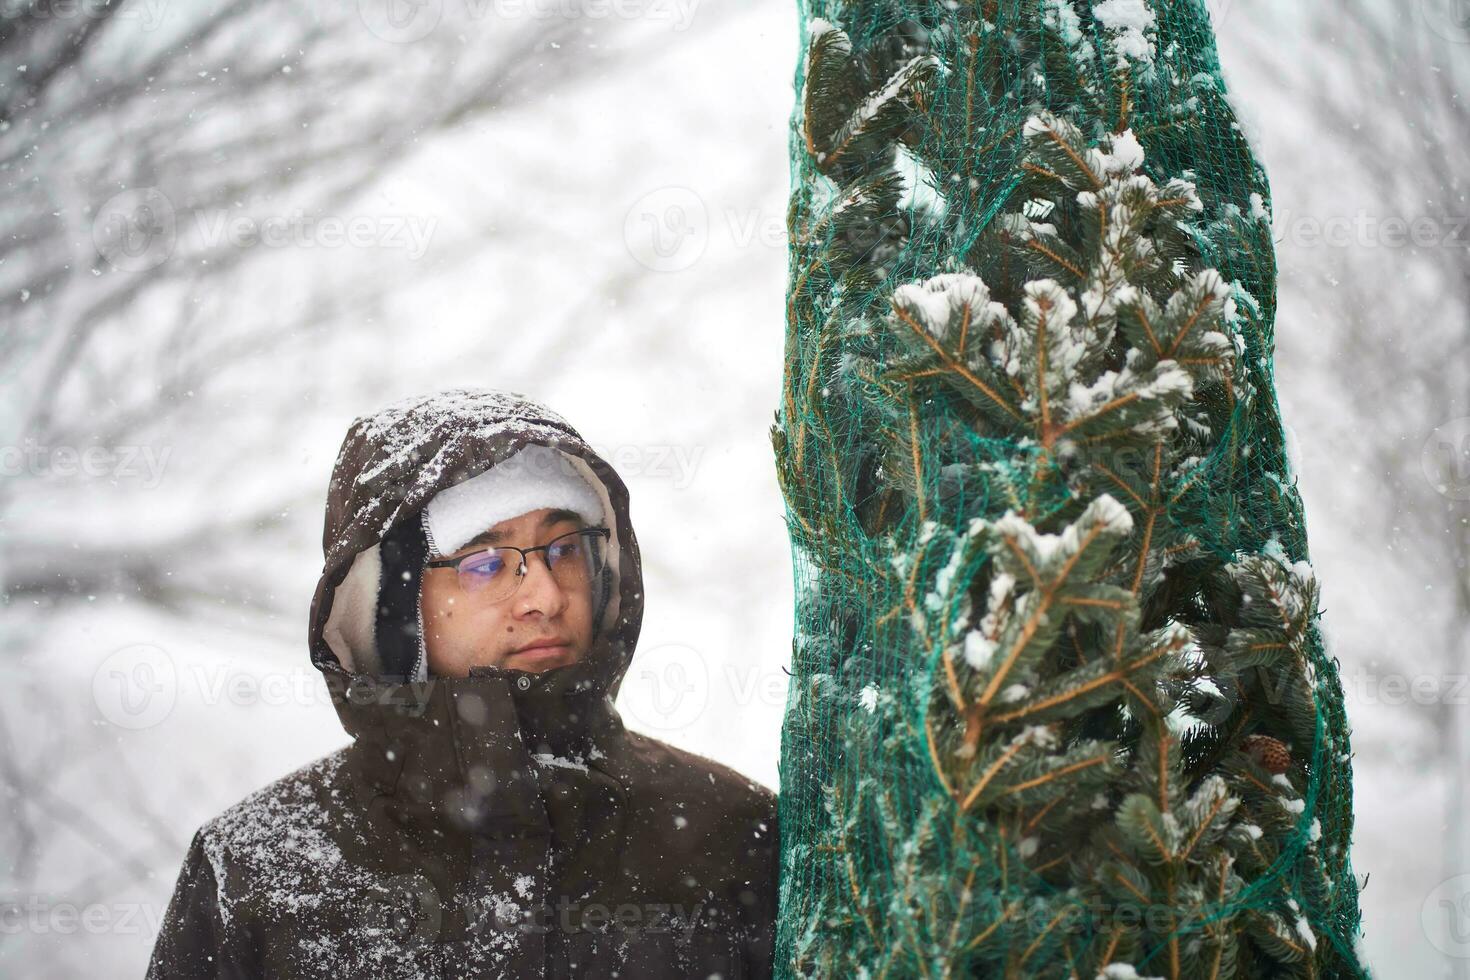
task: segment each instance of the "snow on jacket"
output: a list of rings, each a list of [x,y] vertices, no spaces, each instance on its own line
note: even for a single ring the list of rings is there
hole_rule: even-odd
[[[256,792],[203,825],[193,837],[153,952],[148,977],[373,977],[605,977],[745,980],[770,976],[776,906],[778,849],[775,795],[727,766],[624,728],[613,702],[635,649],[644,607],[640,560],[624,483],[563,418],[525,397],[486,389],[456,389],[404,401],[353,423],[339,453],[329,487],[324,538],[325,564],[310,611],[310,661],[323,674],[351,743]],[[479,473],[532,442],[562,450],[600,491],[613,535],[610,587],[599,632],[583,660],[538,674],[501,667],[475,668],[467,678],[396,679],[373,670],[381,662],[372,624],[380,543],[440,490]]]

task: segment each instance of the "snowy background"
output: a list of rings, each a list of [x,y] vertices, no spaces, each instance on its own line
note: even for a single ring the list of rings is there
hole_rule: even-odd
[[[619,700],[629,725],[728,763],[775,788],[791,624],[789,556],[767,434],[781,386],[788,138],[798,40],[795,8],[778,0],[323,0],[309,2],[14,0],[0,5],[0,660],[0,975],[139,977],[192,830],[244,794],[346,741],[303,648],[329,468],[350,418],[400,396],[459,383],[524,390],[567,415],[625,476],[644,553],[647,605],[643,638]],[[1306,503],[1329,640],[1343,667],[1356,748],[1357,850],[1369,956],[1380,978],[1464,976],[1470,967],[1470,851],[1467,840],[1470,499],[1470,254],[1464,190],[1470,132],[1463,96],[1470,56],[1470,11],[1461,0],[1345,0],[1322,14],[1264,0],[1212,0],[1228,74],[1242,118],[1272,176],[1282,276],[1277,381]]]

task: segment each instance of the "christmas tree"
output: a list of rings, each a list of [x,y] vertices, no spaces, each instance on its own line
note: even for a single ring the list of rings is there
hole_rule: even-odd
[[[1267,182],[1230,110],[1202,6],[1135,1],[996,3],[809,3],[792,136],[791,271],[784,401],[772,431],[798,574],[797,630],[782,756],[783,893],[777,958],[784,977],[1366,977],[1355,948],[1359,916],[1348,852],[1352,824],[1348,732],[1335,665],[1322,647],[1317,590],[1270,377],[1275,286]]]

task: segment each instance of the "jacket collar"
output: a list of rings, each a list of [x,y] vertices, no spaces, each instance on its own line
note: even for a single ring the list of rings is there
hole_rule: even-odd
[[[340,720],[355,740],[349,754],[361,806],[384,808],[403,825],[449,834],[498,838],[548,836],[559,813],[548,817],[542,792],[549,768],[583,768],[602,775],[602,782],[618,792],[622,782],[616,743],[625,730],[605,688],[592,680],[596,674],[579,663],[538,674],[501,668],[473,668],[469,677],[402,681],[338,672],[331,691]]]

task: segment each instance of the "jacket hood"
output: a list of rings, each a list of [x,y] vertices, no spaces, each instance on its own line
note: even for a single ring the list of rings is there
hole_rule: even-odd
[[[643,612],[641,565],[637,542],[628,515],[628,490],[618,475],[562,416],[521,394],[486,388],[456,388],[408,398],[353,421],[338,453],[328,490],[323,541],[324,565],[311,606],[309,633],[310,662],[324,674],[343,725],[355,738],[387,704],[400,713],[426,710],[430,688],[455,687],[456,678],[382,677],[383,654],[373,625],[383,590],[381,547],[409,521],[419,522],[422,508],[440,491],[483,472],[532,443],[562,452],[600,495],[610,536],[610,587],[591,649],[579,662],[539,673],[499,667],[476,667],[465,682],[493,682],[492,690],[509,692],[526,732],[554,745],[565,735],[600,721],[618,723],[612,705],[635,648]]]

